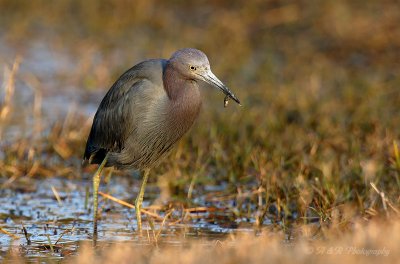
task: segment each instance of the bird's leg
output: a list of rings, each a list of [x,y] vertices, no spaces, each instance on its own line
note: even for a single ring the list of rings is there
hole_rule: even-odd
[[[100,179],[101,173],[107,161],[108,157],[108,152],[99,167],[93,177],[93,238],[94,244],[96,244],[97,238],[97,223],[98,205],[98,190],[100,182]]]
[[[135,207],[137,220],[137,224],[139,233],[140,236],[142,233],[141,212],[141,208],[143,200],[144,193],[145,189],[149,174],[149,169],[145,169],[143,178],[140,190],[138,194],[135,203]]]
[[[105,175],[104,180],[105,183],[108,184],[110,182],[112,174],[113,174],[113,167],[111,167],[107,172]]]

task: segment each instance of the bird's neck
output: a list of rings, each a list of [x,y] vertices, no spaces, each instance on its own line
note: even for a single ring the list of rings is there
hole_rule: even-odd
[[[201,107],[201,98],[198,85],[194,80],[188,80],[173,68],[167,66],[164,72],[163,79],[164,87],[169,99],[168,115],[170,119],[170,121],[174,123],[183,130],[188,130],[194,122],[198,115]]]
[[[184,88],[187,84],[188,80],[185,79],[179,72],[174,69],[171,65],[167,64],[164,70],[163,76],[163,80],[164,88],[168,96],[171,101],[175,101],[182,97],[182,93],[183,93],[185,89]]]

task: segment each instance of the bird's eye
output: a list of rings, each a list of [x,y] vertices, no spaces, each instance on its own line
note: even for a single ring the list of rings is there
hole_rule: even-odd
[[[190,69],[193,71],[197,70],[196,69],[196,67],[194,66],[190,66]]]

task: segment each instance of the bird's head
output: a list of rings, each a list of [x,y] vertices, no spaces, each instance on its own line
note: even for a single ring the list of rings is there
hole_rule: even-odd
[[[183,76],[188,79],[196,81],[200,80],[205,82],[210,85],[221,89],[224,94],[228,97],[232,99],[237,103],[240,104],[239,99],[230,91],[228,87],[221,82],[212,72],[211,70],[209,61],[206,55],[201,51],[196,49],[190,48],[186,48],[177,51],[173,54],[169,60],[170,65]]]

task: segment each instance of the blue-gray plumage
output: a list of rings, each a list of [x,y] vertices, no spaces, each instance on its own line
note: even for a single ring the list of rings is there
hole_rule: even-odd
[[[144,189],[147,179],[148,170],[156,165],[171,149],[175,144],[190,128],[198,116],[201,106],[201,99],[198,81],[203,81],[222,90],[226,96],[241,104],[237,98],[211,71],[207,56],[197,49],[187,48],[175,52],[169,60],[161,59],[147,60],[136,65],[123,74],[113,85],[103,99],[95,115],[90,133],[88,138],[84,157],[89,163],[100,164],[104,166],[113,166],[120,169],[139,169],[145,171],[142,187],[137,199],[136,206],[139,213]],[[139,230],[141,229],[140,214],[137,213]],[[96,224],[97,209],[94,218]],[[97,193],[96,186],[94,186],[96,197]],[[97,196],[95,202],[97,207]],[[100,174],[102,167],[97,174]]]

